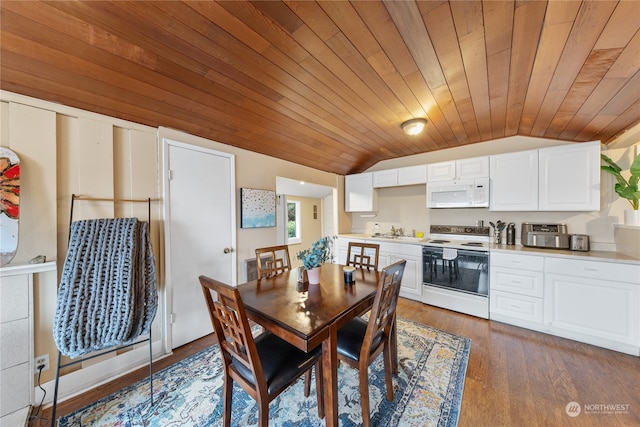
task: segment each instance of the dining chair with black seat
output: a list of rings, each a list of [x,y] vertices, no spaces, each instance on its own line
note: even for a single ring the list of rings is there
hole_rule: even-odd
[[[268,426],[269,418],[269,403],[316,365],[316,391],[318,402],[318,417],[324,418],[323,378],[321,361],[322,351],[320,346],[309,352],[305,352],[288,343],[270,332],[264,332],[256,337],[253,337],[243,302],[238,289],[208,277],[200,276],[199,278],[224,365],[223,426],[229,427],[231,422],[231,413],[233,382],[234,380],[259,404],[258,425],[262,427]],[[213,291],[218,295],[214,300]]]
[[[368,321],[360,317],[356,317],[338,330],[337,339],[337,349],[338,359],[350,366],[359,370],[359,384],[361,396],[363,423],[365,427],[370,426],[370,414],[368,372],[368,366],[378,357],[381,351],[384,355],[385,377],[385,383],[388,401],[393,401],[394,395],[393,389],[392,374],[397,373],[397,366],[392,365],[398,362],[394,356],[394,333],[397,302],[401,283],[407,260],[400,260],[382,270],[378,283],[376,294]]]
[[[281,274],[287,271],[291,270],[291,264],[289,252],[287,244],[260,248],[255,249],[258,278],[271,277]],[[310,391],[311,375],[311,371],[308,371],[305,377],[305,396],[309,395]]]
[[[259,278],[267,277],[266,278],[275,276],[291,270],[291,264],[289,252],[287,245],[277,245],[268,247],[258,248],[255,250],[258,279]],[[309,371],[305,377],[305,396],[309,396],[310,388],[311,372]]]
[[[378,265],[380,246],[377,244],[353,242],[349,242],[348,247],[346,264],[357,268],[378,270]]]
[[[255,249],[258,278],[271,277],[282,273],[291,270],[291,264],[289,252],[287,244],[260,248]]]

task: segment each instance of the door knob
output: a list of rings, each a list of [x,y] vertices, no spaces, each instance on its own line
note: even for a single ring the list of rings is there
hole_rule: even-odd
[[[232,252],[232,248],[230,248],[226,247],[225,249],[224,247],[224,253],[227,254],[231,252]]]

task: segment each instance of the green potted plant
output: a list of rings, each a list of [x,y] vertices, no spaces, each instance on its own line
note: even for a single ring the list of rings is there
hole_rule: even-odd
[[[312,244],[312,247],[304,250],[297,253],[297,259],[301,260],[304,268],[307,272],[308,278],[310,284],[318,284],[320,275],[320,266],[324,263],[332,259],[332,243],[336,236],[328,236],[320,239]]]
[[[621,197],[628,200],[631,205],[633,210],[629,210],[625,211],[625,224],[630,225],[640,225],[639,203],[640,199],[640,192],[638,188],[638,183],[640,179],[640,154],[637,155],[630,166],[628,179],[623,176],[621,167],[609,157],[605,154],[601,154],[601,158],[604,163],[601,167],[602,170],[611,174],[616,178],[616,183],[614,187],[615,192]]]

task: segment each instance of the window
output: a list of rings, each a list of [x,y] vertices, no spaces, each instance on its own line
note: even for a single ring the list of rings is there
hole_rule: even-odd
[[[299,201],[287,201],[287,230],[288,244],[292,244],[301,243],[301,231],[300,227],[301,223],[301,205]]]

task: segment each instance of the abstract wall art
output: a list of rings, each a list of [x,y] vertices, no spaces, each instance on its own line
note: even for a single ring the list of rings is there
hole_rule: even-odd
[[[276,227],[276,195],[275,191],[245,188],[241,188],[241,228],[253,228]]]

